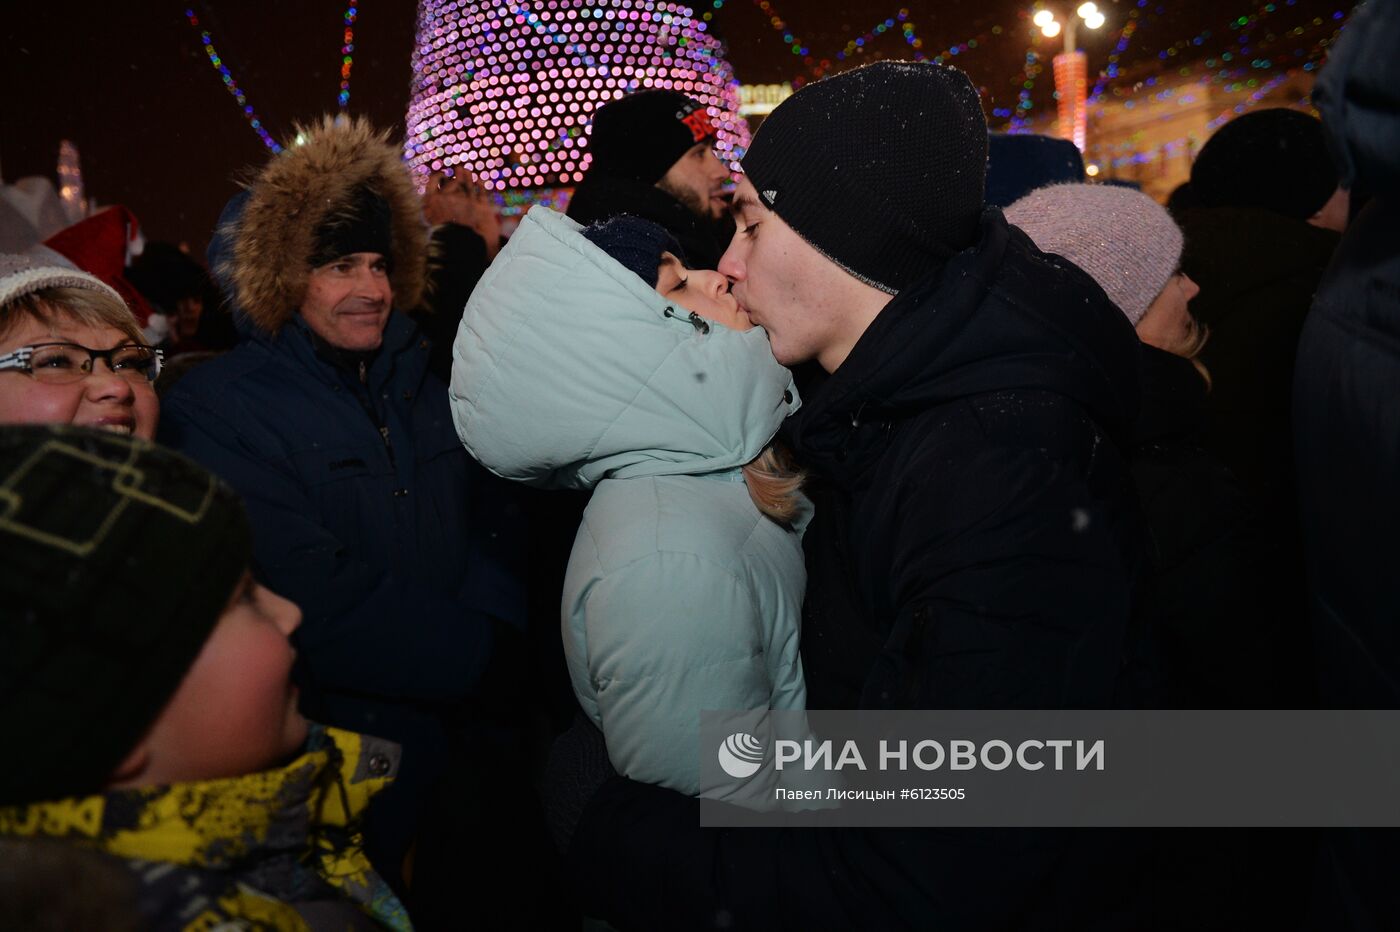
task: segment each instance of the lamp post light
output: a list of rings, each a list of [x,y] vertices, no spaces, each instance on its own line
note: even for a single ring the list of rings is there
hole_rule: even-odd
[[[1032,21],[1048,39],[1064,34],[1064,51],[1052,60],[1058,97],[1059,135],[1073,142],[1083,152],[1086,142],[1087,106],[1087,63],[1085,55],[1076,48],[1077,25],[1081,19],[1087,29],[1094,30],[1104,26],[1105,17],[1093,2],[1084,2],[1078,7],[1074,16],[1066,16],[1063,25],[1050,9],[1041,8],[1032,16]]]

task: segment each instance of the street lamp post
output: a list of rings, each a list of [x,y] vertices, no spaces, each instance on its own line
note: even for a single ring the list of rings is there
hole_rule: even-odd
[[[1082,153],[1086,144],[1087,104],[1087,63],[1085,55],[1076,48],[1077,22],[1082,19],[1086,27],[1092,30],[1104,26],[1105,18],[1094,2],[1085,2],[1078,7],[1075,16],[1066,16],[1063,25],[1051,10],[1043,8],[1035,13],[1032,20],[1045,37],[1052,38],[1064,32],[1064,52],[1053,59],[1053,64],[1058,102],[1058,129],[1060,137],[1072,140]]]

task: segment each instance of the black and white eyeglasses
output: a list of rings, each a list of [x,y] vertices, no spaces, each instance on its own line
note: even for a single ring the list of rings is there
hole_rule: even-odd
[[[0,371],[13,370],[21,371],[40,382],[52,384],[68,384],[80,381],[90,375],[98,359],[104,360],[113,373],[129,382],[141,384],[154,382],[162,369],[163,351],[139,344],[125,344],[106,350],[97,350],[68,342],[51,342],[18,348],[0,357]]]

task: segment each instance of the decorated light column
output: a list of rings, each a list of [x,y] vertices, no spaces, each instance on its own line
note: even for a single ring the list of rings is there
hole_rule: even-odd
[[[739,114],[739,89],[721,46],[689,6],[660,0],[505,0],[501,2],[458,2],[454,0],[420,0],[410,104],[406,120],[405,157],[421,187],[432,170],[468,170],[490,190],[501,192],[572,186],[582,179],[590,161],[587,144],[591,113],[604,103],[640,89],[675,89],[704,103],[718,131],[717,152],[724,161],[737,162],[749,140],[747,124]]]
[[[1047,38],[1052,38],[1064,32],[1064,51],[1053,59],[1053,68],[1056,85],[1059,135],[1074,142],[1081,152],[1085,150],[1087,118],[1087,62],[1085,54],[1076,48],[1076,26],[1080,18],[1090,30],[1100,28],[1106,19],[1093,2],[1086,2],[1077,7],[1076,16],[1066,17],[1063,26],[1050,9],[1041,9],[1033,16],[1033,22]]]

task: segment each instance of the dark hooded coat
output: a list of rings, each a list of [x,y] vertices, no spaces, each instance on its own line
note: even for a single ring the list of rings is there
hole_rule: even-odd
[[[295,634],[303,712],[320,721],[391,740],[405,747],[405,764],[394,786],[378,799],[368,815],[368,849],[385,878],[395,880],[402,857],[446,772],[465,708],[484,689],[483,676],[499,668],[501,645],[524,620],[522,584],[515,553],[521,524],[496,480],[466,455],[452,424],[445,385],[428,371],[430,344],[403,312],[423,294],[428,238],[415,192],[395,149],[358,122],[343,131],[326,122],[303,145],[279,157],[230,207],[210,249],[218,279],[232,289],[242,341],[235,349],[187,374],[163,400],[159,439],[226,479],[245,501],[254,533],[254,569],[261,582],[301,607],[304,621]],[[359,184],[381,191],[395,215],[391,279],[395,302],[376,353],[341,353],[319,339],[296,311],[304,292],[316,227]]]
[[[1400,708],[1400,575],[1395,568],[1395,538],[1400,522],[1400,272],[1400,102],[1395,90],[1400,68],[1381,35],[1400,41],[1400,11],[1378,4],[1368,14],[1377,35],[1352,40],[1350,51],[1326,83],[1323,95],[1335,145],[1344,152],[1344,182],[1375,195],[1350,225],[1320,287],[1299,348],[1293,406],[1302,518],[1306,537],[1312,618],[1320,640],[1324,701],[1340,707]]]
[[[1352,221],[1321,284],[1299,346],[1293,403],[1299,496],[1306,549],[1310,615],[1317,645],[1323,705],[1341,708],[1400,708],[1400,575],[1396,568],[1396,537],[1400,522],[1400,283],[1400,56],[1400,4],[1371,2],[1357,11],[1319,79],[1316,96],[1346,188],[1373,199]],[[1393,880],[1400,869],[1400,841],[1394,829],[1337,829],[1325,834],[1313,928],[1400,929],[1400,892]]]
[[[1319,282],[1339,238],[1337,233],[1261,208],[1218,207],[1187,210],[1179,218],[1185,239],[1181,268],[1201,289],[1191,303],[1191,312],[1212,331],[1200,358],[1212,374],[1213,387],[1206,406],[1205,443],[1267,508],[1289,508],[1292,498],[1290,401],[1294,361],[1303,324]]]
[[[1089,276],[1062,259],[1041,253],[995,209],[984,214],[978,243],[900,294],[881,312],[846,360],[790,423],[795,452],[820,476],[816,517],[804,540],[809,572],[802,645],[811,708],[1103,708],[1119,701],[1132,640],[1128,621],[1141,540],[1127,466],[1114,438],[1127,436],[1139,399],[1136,335]],[[1024,830],[831,829],[700,830],[696,801],[614,776],[593,796],[573,835],[568,857],[586,910],[623,929],[692,928],[951,929],[1141,928],[1141,839],[1115,833]]]
[[[1184,708],[1272,708],[1311,707],[1315,700],[1306,630],[1296,587],[1279,584],[1280,568],[1297,557],[1277,518],[1260,510],[1231,472],[1201,443],[1208,385],[1190,361],[1145,344],[1142,348],[1143,406],[1135,427],[1129,462],[1148,531],[1152,572],[1142,600],[1142,613],[1162,648],[1170,706]]]

